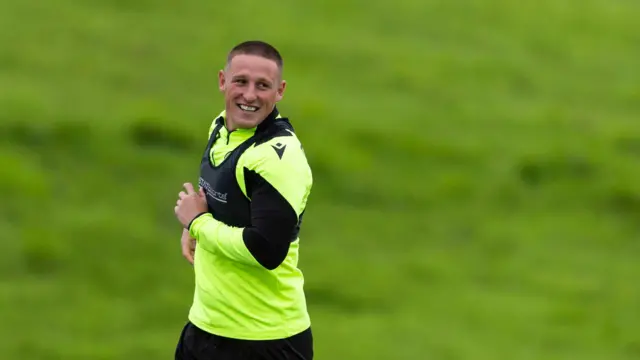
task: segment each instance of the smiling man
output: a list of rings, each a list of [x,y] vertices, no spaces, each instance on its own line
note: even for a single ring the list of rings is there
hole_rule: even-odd
[[[225,108],[213,122],[209,130],[209,139],[202,158],[198,188],[185,183],[174,210],[177,218],[183,226],[182,247],[183,255],[194,265],[195,279],[194,299],[176,349],[175,359],[187,360],[222,359],[290,359],[311,360],[313,356],[313,340],[303,287],[304,278],[298,267],[300,240],[298,235],[312,184],[312,173],[301,145],[289,120],[279,114],[276,105],[283,97],[286,83],[282,78],[283,61],[278,51],[269,44],[259,41],[248,41],[235,46],[228,55],[226,67],[219,72],[219,87],[225,98]]]

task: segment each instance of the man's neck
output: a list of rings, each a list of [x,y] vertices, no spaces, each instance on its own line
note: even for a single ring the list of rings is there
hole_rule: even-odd
[[[224,120],[224,125],[228,132],[232,132],[236,130],[238,128],[234,125],[236,124],[229,118],[227,116]]]
[[[223,120],[224,120],[224,125],[228,132],[232,132],[240,128],[233,120],[229,115],[226,115]],[[227,112],[226,110],[226,114],[229,114],[228,110]]]
[[[229,117],[229,111],[224,112],[227,114],[224,118],[224,125],[227,130],[227,131],[232,132],[241,128],[234,122],[232,118]],[[272,117],[276,118],[275,117],[277,113],[276,106],[274,106],[269,114],[257,124],[256,123],[256,127],[258,126],[266,120]]]

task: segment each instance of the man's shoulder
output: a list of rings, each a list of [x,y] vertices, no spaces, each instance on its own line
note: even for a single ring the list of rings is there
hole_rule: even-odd
[[[292,132],[287,135],[280,135],[272,137],[247,149],[244,155],[243,170],[258,176],[252,176],[251,179],[261,179],[267,182],[281,194],[289,202],[299,215],[304,208],[307,197],[311,190],[313,183],[313,175],[301,143],[296,134]]]
[[[259,141],[253,146],[253,150],[257,152],[264,152],[269,153],[268,149],[272,148],[285,149],[291,150],[297,152],[301,152],[304,154],[301,141],[296,134],[292,131],[288,129],[281,129],[274,135],[260,141]]]
[[[272,164],[276,165],[280,164],[286,166],[308,166],[305,152],[301,142],[295,133],[288,130],[285,130],[278,134],[258,142],[247,150],[248,159],[257,165],[263,165]]]

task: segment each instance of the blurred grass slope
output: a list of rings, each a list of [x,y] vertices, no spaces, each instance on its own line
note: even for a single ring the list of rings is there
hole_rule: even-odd
[[[223,9],[210,2],[182,1],[171,6],[149,1],[59,1],[49,2],[0,1],[0,235],[0,351],[3,359],[169,359],[192,296],[192,277],[178,247],[179,229],[171,211],[182,181],[195,179],[207,129],[222,104],[216,88],[216,74],[230,46],[251,37],[271,41],[283,51],[289,88],[281,107],[297,128],[314,171],[315,185],[302,235],[302,260],[316,336],[318,359],[636,359],[640,357],[640,261],[640,189],[638,163],[640,159],[640,32],[635,20],[640,17],[640,6],[634,1],[539,1],[533,4],[502,1],[399,1],[378,4],[364,1],[311,3],[280,1],[273,7],[243,0]]]

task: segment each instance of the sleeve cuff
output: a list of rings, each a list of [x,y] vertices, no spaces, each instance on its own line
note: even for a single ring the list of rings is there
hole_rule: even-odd
[[[204,225],[214,220],[212,214],[206,212],[202,212],[204,213],[199,214],[192,220],[187,228],[191,237],[197,239],[199,231],[202,227]]]

